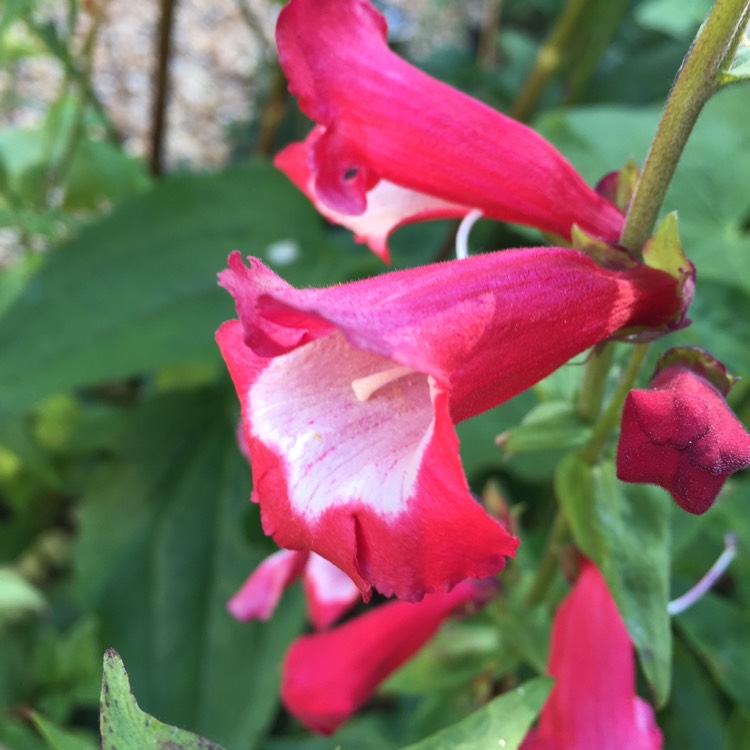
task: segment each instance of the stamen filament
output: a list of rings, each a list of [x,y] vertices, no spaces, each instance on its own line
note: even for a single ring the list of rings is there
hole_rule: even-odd
[[[737,553],[737,534],[728,532],[725,536],[725,549],[710,569],[696,585],[680,597],[670,602],[667,607],[668,613],[672,616],[682,613],[694,604],[708,592],[728,568]]]
[[[470,232],[474,225],[483,215],[481,211],[477,209],[472,209],[462,220],[458,228],[456,235],[456,251],[455,249],[456,258],[460,260],[469,257],[468,239]]]
[[[361,402],[366,402],[377,391],[388,384],[405,376],[414,372],[411,368],[398,365],[387,369],[352,381],[352,387],[356,397]]]

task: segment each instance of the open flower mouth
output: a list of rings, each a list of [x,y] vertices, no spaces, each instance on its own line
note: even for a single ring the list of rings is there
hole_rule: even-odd
[[[358,501],[377,508],[380,516],[404,512],[413,493],[425,447],[432,436],[434,421],[430,377],[380,356],[355,348],[338,331],[274,359],[253,384],[248,394],[253,436],[286,459],[289,493],[296,511],[311,520],[332,507]]]

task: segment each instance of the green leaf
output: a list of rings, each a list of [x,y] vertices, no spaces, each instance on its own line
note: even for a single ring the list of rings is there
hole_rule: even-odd
[[[57,250],[29,284],[25,293],[0,320],[0,410],[20,410],[53,391],[129,376],[167,364],[194,362],[220,362],[213,334],[223,321],[235,315],[230,295],[216,285],[216,273],[226,266],[227,254],[233,249],[260,256],[291,282],[312,285],[335,282],[377,267],[377,260],[364,249],[347,255],[334,249],[324,234],[324,224],[305,197],[268,163],[258,161],[217,174],[179,175],[166,179],[151,190],[128,200],[109,216],[83,230],[75,240]]]
[[[719,83],[724,84],[750,79],[750,19],[745,24],[744,29],[740,32],[738,44],[731,59],[725,62],[719,75]]]
[[[674,666],[673,689],[667,709],[660,714],[660,722],[666,742],[666,750],[725,750],[727,740],[727,712],[710,677],[696,660],[692,653],[684,646],[680,639],[676,639],[674,653]]]
[[[9,568],[0,568],[0,626],[4,623],[26,615],[37,614],[45,610],[47,606],[45,599],[39,590],[17,572]]]
[[[504,449],[510,453],[530,452],[568,449],[582,446],[589,440],[591,429],[581,421],[574,407],[568,402],[553,401],[538,405],[527,414],[520,425],[513,427],[503,435],[501,444]]]
[[[94,741],[77,733],[72,732],[61,728],[44,718],[37,713],[32,711],[29,715],[33,723],[39,732],[46,741],[50,750],[95,750],[98,746]]]
[[[625,485],[616,479],[614,465],[610,462],[595,466],[589,464],[577,454],[570,454],[559,465],[555,478],[555,488],[577,544],[583,553],[595,562],[605,577],[639,655],[643,670],[651,685],[656,703],[663,706],[669,694],[671,667],[671,629],[667,609],[669,586],[669,500],[664,492],[648,485]]]
[[[237,623],[226,610],[226,602],[274,544],[248,541],[247,530],[260,537],[257,508],[249,502],[251,472],[238,450],[234,433],[238,411],[235,394],[227,389],[176,393],[160,397],[133,410],[114,449],[112,464],[91,484],[80,508],[80,536],[75,552],[80,595],[101,620],[103,641],[124,656],[139,701],[162,720],[193,729],[229,747],[254,746],[264,734],[278,706],[277,695],[283,652],[302,627],[304,616],[299,590],[287,593],[272,623]]]
[[[639,4],[635,11],[636,21],[645,28],[661,32],[679,39],[685,38],[693,34],[700,24],[707,17],[712,5],[712,0],[648,0]]]
[[[512,691],[500,696],[462,721],[435,734],[418,743],[409,746],[406,750],[499,750],[517,750],[542,707],[552,686],[553,680],[543,677],[529,681]]]
[[[708,594],[696,604],[676,618],[679,628],[724,691],[738,702],[746,711],[750,711],[750,652],[747,639],[750,632],[750,611],[712,594]]]
[[[104,656],[104,669],[102,682],[100,728],[102,739],[102,750],[144,750],[144,748],[168,748],[172,750],[223,750],[219,745],[187,731],[160,722],[140,709],[130,688],[130,684],[121,658],[114,649],[108,649]]]

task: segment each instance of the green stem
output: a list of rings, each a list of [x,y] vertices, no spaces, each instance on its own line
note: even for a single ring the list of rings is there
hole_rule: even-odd
[[[568,523],[562,508],[558,508],[544,551],[537,567],[534,581],[525,601],[526,605],[530,607],[541,602],[559,567],[559,553],[567,538],[569,530]]]
[[[608,440],[619,423],[623,404],[627,395],[632,388],[649,349],[649,344],[634,345],[631,356],[624,373],[606,409],[595,426],[592,436],[589,442],[583,449],[581,454],[584,459],[591,464],[595,464]]]
[[[593,0],[568,0],[553,29],[540,48],[533,67],[509,113],[511,117],[521,121],[526,121],[532,113],[541,94],[549,79],[561,66],[566,51],[574,36],[587,8]]]
[[[612,342],[606,342],[593,351],[586,365],[577,404],[577,411],[580,417],[589,424],[595,423],[599,416],[601,409],[607,377],[611,366],[615,347]]]
[[[652,231],[668,187],[680,157],[702,108],[717,89],[717,75],[736,36],[739,24],[747,11],[748,0],[716,0],[711,12],[692,44],[676,76],[629,208],[619,244],[635,252],[639,252]]]

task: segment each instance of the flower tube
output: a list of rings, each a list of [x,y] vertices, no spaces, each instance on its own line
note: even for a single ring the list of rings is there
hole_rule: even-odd
[[[384,258],[386,235],[402,223],[426,218],[463,215],[476,208],[490,218],[526,224],[569,239],[573,223],[605,242],[617,242],[624,218],[616,207],[589,187],[570,163],[552,145],[528,127],[418,70],[394,54],[386,45],[386,20],[365,0],[292,0],[281,12],[276,30],[280,62],[302,110],[319,125],[307,140],[277,157],[279,165],[331,220],[350,226],[335,215],[362,216],[364,224],[352,228]],[[383,216],[384,199],[390,212]]]
[[[668,325],[681,310],[675,278],[641,265],[622,272],[600,268],[580,252],[559,248],[536,248],[486,254],[465,260],[420,267],[323,289],[294,289],[256,259],[248,269],[234,252],[219,281],[234,297],[239,319],[225,323],[216,335],[240,400],[254,478],[253,500],[260,503],[262,526],[282,548],[313,550],[351,576],[367,599],[373,586],[383,594],[417,602],[425,593],[446,591],[465,578],[483,578],[498,573],[518,542],[472,498],[461,465],[454,423],[483,412],[524,390],[585,349],[625,327]]]
[[[541,713],[539,725],[528,734],[520,750],[656,750],[662,747],[662,735],[655,723],[652,708],[635,694],[634,650],[623,620],[601,574],[593,564],[586,561],[574,588],[559,607],[553,626],[549,673],[557,681]]]
[[[329,735],[366,702],[381,682],[416,653],[436,632],[444,620],[479,596],[479,591],[473,582],[465,581],[447,594],[434,594],[417,603],[391,602],[375,608],[329,631],[301,637],[292,644],[285,658],[282,673],[281,697],[286,709],[313,731]]]

